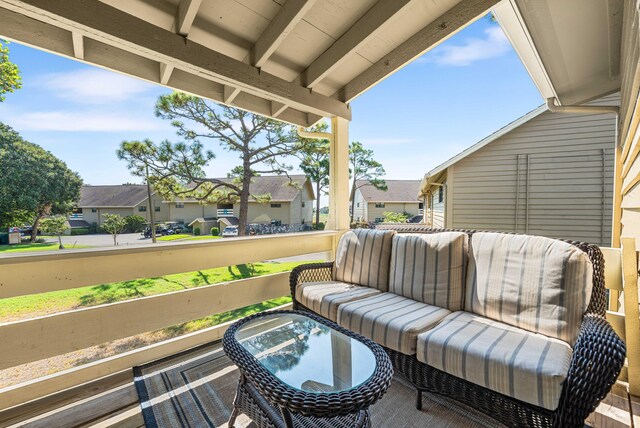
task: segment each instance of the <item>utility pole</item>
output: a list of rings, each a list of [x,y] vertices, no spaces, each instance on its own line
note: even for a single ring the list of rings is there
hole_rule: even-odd
[[[155,215],[155,208],[152,201],[152,197],[151,186],[149,182],[148,164],[146,167],[146,178],[145,176],[146,181],[148,196],[149,214],[151,225],[150,224],[151,230],[152,243],[156,243]]]

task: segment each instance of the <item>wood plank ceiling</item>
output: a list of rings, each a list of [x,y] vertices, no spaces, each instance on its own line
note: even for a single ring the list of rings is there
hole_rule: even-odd
[[[351,119],[350,101],[487,12],[500,0],[132,0],[0,0],[0,37],[6,38],[230,105],[299,125],[308,126],[329,115]]]

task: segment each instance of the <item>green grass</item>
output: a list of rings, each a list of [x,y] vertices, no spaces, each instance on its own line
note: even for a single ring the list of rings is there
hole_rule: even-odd
[[[30,244],[32,243],[9,245],[0,245],[0,253],[13,253],[28,252],[45,251],[58,250],[59,245],[56,241],[56,243],[38,243]],[[89,248],[89,246],[83,245],[66,245],[65,250],[72,249]]]
[[[221,237],[217,236],[204,235],[198,236],[194,236],[190,234],[176,234],[174,235],[170,235],[162,236],[157,238],[158,241],[164,241],[187,240],[205,240],[218,239]]]
[[[133,280],[33,295],[22,296],[0,300],[0,322],[4,322],[33,317],[51,313],[115,302],[213,284],[245,278],[287,271],[298,265],[307,262],[289,262],[285,263],[263,263],[245,264],[221,268],[210,269],[193,272],[169,275],[163,277]],[[281,300],[274,303],[264,302],[238,311],[257,311],[270,305],[277,306]],[[209,323],[214,319],[224,319],[233,315],[218,314],[192,323]]]

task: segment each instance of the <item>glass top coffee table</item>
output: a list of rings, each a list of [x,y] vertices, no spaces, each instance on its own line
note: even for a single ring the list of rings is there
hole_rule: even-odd
[[[254,315],[234,323],[224,335],[223,347],[229,357],[239,368],[241,375],[229,425],[232,427],[239,412],[244,412],[260,427],[328,426],[337,427],[352,427],[370,426],[368,408],[381,397],[389,388],[393,372],[389,358],[382,347],[370,340],[343,328],[334,323],[314,314],[295,311],[274,311]]]

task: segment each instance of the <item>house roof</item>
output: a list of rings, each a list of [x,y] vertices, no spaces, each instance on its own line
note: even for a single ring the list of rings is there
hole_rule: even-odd
[[[124,184],[126,185],[84,185],[81,189],[81,196],[77,206],[80,208],[100,208],[104,207],[115,208],[127,208],[134,207],[147,200],[147,189],[146,185]]]
[[[262,195],[271,194],[271,202],[291,202],[296,198],[300,190],[306,188],[310,195],[311,199],[315,199],[314,191],[308,178],[304,175],[280,175],[276,176],[261,176],[253,177],[250,188],[252,195]],[[190,197],[189,199],[180,199],[181,202],[199,202]],[[228,181],[232,181],[226,177],[219,180]]]
[[[367,202],[402,202],[409,203],[418,202],[417,196],[420,188],[420,180],[385,180],[387,186],[387,190],[379,190],[365,180],[357,180],[356,185]]]

